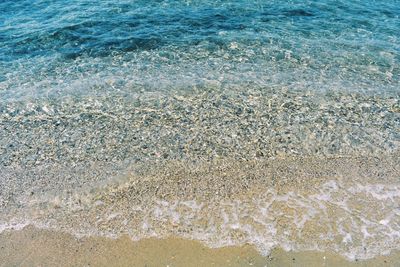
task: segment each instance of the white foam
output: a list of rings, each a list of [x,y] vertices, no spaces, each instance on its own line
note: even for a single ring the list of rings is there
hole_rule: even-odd
[[[400,186],[392,185],[377,184],[369,185],[363,185],[359,184],[355,186],[353,186],[348,188],[348,191],[354,194],[360,193],[364,193],[378,200],[389,200],[394,201],[395,198],[399,198],[400,196]]]
[[[372,184],[346,186],[337,181],[329,181],[320,187],[306,192],[299,190],[278,193],[272,189],[268,189],[254,197],[247,199],[226,200],[217,202],[209,202],[192,200],[156,201],[153,206],[133,206],[126,210],[108,209],[103,213],[95,212],[103,221],[97,226],[88,222],[79,224],[81,229],[71,228],[67,221],[58,221],[54,215],[53,221],[13,221],[0,223],[0,232],[8,229],[19,230],[31,223],[37,226],[53,229],[66,229],[76,236],[98,235],[116,238],[125,232],[135,240],[150,237],[166,237],[172,235],[198,240],[211,247],[234,245],[253,244],[264,256],[277,246],[287,250],[312,250],[333,251],[351,259],[365,259],[389,252],[393,249],[400,248],[400,209],[395,205],[400,202],[400,187],[396,185]],[[93,201],[93,210],[100,209],[106,204],[98,205]],[[105,223],[110,223],[110,227],[100,227]],[[376,210],[377,205],[382,208]]]
[[[3,222],[0,222],[0,233],[1,233],[8,230],[21,230],[27,226],[31,224],[32,223],[26,222],[11,222],[7,223]]]
[[[368,210],[360,194],[367,194],[378,201],[393,200],[399,201],[400,193],[399,187],[379,184],[362,186],[358,185],[347,188],[336,181],[329,181],[323,185],[313,194],[305,194],[293,191],[281,194],[269,190],[258,198],[248,202],[236,200],[212,205],[212,211],[219,210],[219,214],[205,212],[221,223],[218,228],[204,236],[204,232],[210,229],[195,229],[193,235],[188,234],[185,236],[200,240],[214,247],[247,243],[256,245],[264,255],[277,245],[287,249],[307,249],[332,250],[352,259],[359,258],[370,258],[400,245],[397,239],[400,230],[398,210],[388,214],[389,211],[382,210],[378,211],[370,210],[371,214],[359,212],[349,205],[359,199],[359,205]],[[169,216],[173,219],[180,205],[191,207],[186,212],[195,212],[196,216],[181,215],[196,221],[201,210],[208,210],[211,203],[198,203],[190,200],[190,205],[186,202],[162,203],[162,207],[170,207],[159,214],[164,214],[164,218]],[[307,224],[314,225],[316,231],[313,236],[317,235],[328,243],[315,244],[312,239],[304,243],[293,240],[293,235],[303,239],[302,232],[307,231]],[[278,233],[283,229],[277,222],[278,217],[288,221],[282,236]],[[335,236],[339,236],[343,246],[334,243]],[[368,216],[380,216],[384,218],[378,221]],[[333,216],[343,216],[340,220]],[[374,242],[380,239],[379,246]],[[236,239],[231,236],[235,232]],[[355,238],[362,241],[355,242]],[[155,211],[161,207],[155,207]],[[386,205],[387,201],[381,204]],[[195,221],[192,225],[196,225]]]

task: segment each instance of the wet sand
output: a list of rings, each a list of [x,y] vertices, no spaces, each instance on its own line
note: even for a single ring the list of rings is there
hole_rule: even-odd
[[[177,164],[163,169],[172,171],[162,176],[157,169],[141,169],[135,173],[147,175],[128,177],[91,193],[64,198],[58,197],[47,207],[49,196],[44,196],[45,202],[34,201],[16,207],[10,217],[0,216],[1,220],[11,222],[2,226],[18,225],[0,234],[0,266],[99,266],[318,266],[400,266],[400,253],[382,257],[378,256],[371,260],[363,260],[400,247],[397,235],[398,216],[396,212],[400,198],[397,167],[399,158],[396,153],[390,157],[374,158],[332,158],[322,163],[316,159],[279,159],[269,162],[250,162],[208,165],[193,167],[189,165]],[[267,257],[260,256],[259,251],[267,252],[275,246],[303,251],[320,249],[337,253],[308,252],[294,253],[276,249]],[[19,231],[15,227],[29,222],[39,228],[48,227],[55,230],[49,231],[36,229],[31,226]],[[226,245],[251,244],[260,246],[230,247]],[[347,261],[345,255],[359,257],[357,261]],[[211,249],[199,242],[200,240],[209,246],[225,246],[219,249]],[[77,239],[70,234],[92,236]],[[97,236],[119,237],[119,239],[101,238]],[[280,177],[280,179],[265,179],[264,177]],[[34,193],[32,198],[44,195]],[[131,237],[140,241],[132,241]]]
[[[280,249],[273,250],[270,255],[265,257],[259,254],[252,246],[232,247],[226,247],[214,249],[206,247],[198,242],[171,237],[167,239],[145,239],[135,242],[125,236],[117,239],[112,239],[100,237],[87,237],[79,239],[68,234],[46,230],[40,230],[29,226],[21,230],[8,230],[0,233],[0,266],[150,266],[258,266],[372,266],[400,266],[400,253],[396,251],[387,256],[381,256],[368,260],[349,261],[338,255],[332,253],[311,251],[305,252],[286,252]]]

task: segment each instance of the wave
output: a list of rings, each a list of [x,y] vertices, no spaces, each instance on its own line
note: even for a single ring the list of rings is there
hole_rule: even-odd
[[[399,246],[400,226],[400,211],[397,205],[400,199],[399,172],[396,168],[399,159],[395,154],[378,158],[360,158],[302,159],[298,158],[251,162],[223,161],[202,164],[181,162],[162,166],[146,165],[141,169],[131,170],[116,180],[94,186],[92,182],[88,188],[76,187],[70,190],[20,196],[19,208],[2,215],[2,229],[19,229],[30,223],[38,227],[71,233],[78,236],[98,235],[114,238],[127,234],[134,240],[152,237],[162,238],[174,236],[198,240],[211,247],[250,244],[256,246],[261,253],[266,255],[275,247],[297,251],[311,250],[334,251],[350,259],[365,259],[388,253]]]

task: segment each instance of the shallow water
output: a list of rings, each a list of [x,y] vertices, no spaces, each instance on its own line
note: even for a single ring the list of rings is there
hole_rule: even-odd
[[[400,138],[400,5],[394,1],[155,1],[75,1],[4,1],[0,4],[0,224],[4,229],[28,223],[78,234],[117,236],[127,232],[133,239],[174,235],[200,240],[211,246],[248,243],[255,244],[263,254],[276,246],[297,250],[313,249],[334,251],[351,258],[367,258],[399,248],[400,214],[398,210],[400,191],[398,161]]]

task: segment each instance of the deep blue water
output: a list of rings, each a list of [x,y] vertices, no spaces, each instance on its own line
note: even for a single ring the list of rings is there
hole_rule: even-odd
[[[234,1],[91,1],[78,0],[64,1],[1,1],[0,8],[0,95],[5,100],[29,93],[36,97],[50,92],[87,91],[92,85],[76,85],[86,79],[103,87],[106,79],[113,79],[122,91],[130,91],[133,85],[142,85],[155,88],[192,86],[217,80],[225,84],[252,83],[267,87],[285,86],[308,83],[312,90],[339,88],[385,91],[396,90],[399,84],[400,40],[400,2],[396,0],[382,1],[253,1],[238,0]]]
[[[181,47],[196,46],[205,41],[210,42],[210,50],[227,48],[230,42],[235,41],[248,44],[257,42],[261,46],[267,46],[271,42],[281,42],[281,49],[306,50],[305,45],[319,40],[329,50],[336,44],[340,50],[362,49],[372,54],[382,51],[398,53],[400,26],[399,22],[400,6],[398,1],[245,1],[117,1],[57,1],[2,1],[0,8],[2,32],[1,36],[2,48],[1,58],[4,62],[41,56],[60,56],[66,59],[73,59],[80,56],[106,56],[116,52],[162,49],[171,46]],[[317,51],[307,51],[313,55],[317,55]],[[376,58],[375,63],[379,63],[379,56],[375,54]]]

